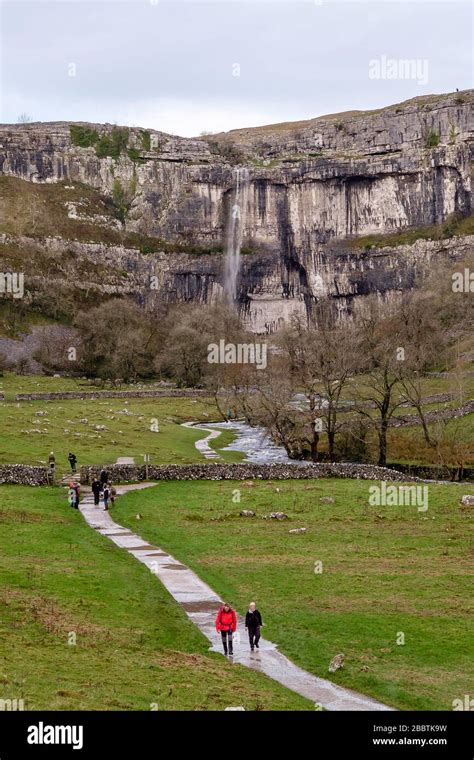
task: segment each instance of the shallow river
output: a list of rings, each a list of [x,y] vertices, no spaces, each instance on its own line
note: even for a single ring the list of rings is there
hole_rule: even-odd
[[[273,442],[264,428],[258,427],[253,427],[241,421],[231,421],[227,422],[204,423],[203,427],[213,429],[230,430],[236,432],[236,438],[232,443],[221,450],[238,451],[246,455],[244,461],[261,464],[276,463],[282,463],[291,464],[297,466],[303,466],[307,463],[290,459],[285,451],[284,447],[277,445]]]

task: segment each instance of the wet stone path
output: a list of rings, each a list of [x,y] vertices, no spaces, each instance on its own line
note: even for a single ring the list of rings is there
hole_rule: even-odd
[[[223,600],[191,570],[160,548],[147,543],[139,536],[114,522],[109,512],[94,506],[92,494],[86,492],[79,508],[90,526],[128,552],[149,568],[181,606],[192,621],[210,641],[212,651],[222,653],[220,638],[214,629],[215,617]],[[392,709],[370,698],[334,684],[327,680],[315,676],[297,666],[277,649],[275,644],[261,637],[259,650],[251,653],[245,631],[243,619],[238,615],[238,629],[234,639],[234,662],[263,673],[295,692],[312,701],[317,709],[362,711],[367,710],[388,710]],[[153,482],[117,486],[117,495],[155,485]]]
[[[195,442],[195,447],[206,459],[213,460],[220,460],[223,458],[210,446],[209,441],[220,436],[220,430],[212,430],[203,425],[192,422],[188,422],[186,423],[182,423],[182,427],[191,428],[195,428],[208,433],[208,435],[200,439]]]

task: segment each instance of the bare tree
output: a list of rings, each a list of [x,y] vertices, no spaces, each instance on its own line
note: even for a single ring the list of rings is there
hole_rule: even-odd
[[[360,319],[357,331],[358,335],[357,348],[361,361],[360,369],[364,372],[357,385],[357,400],[355,408],[358,414],[364,417],[376,433],[378,440],[378,466],[385,466],[387,461],[387,435],[390,421],[397,409],[404,403],[404,399],[400,396],[401,378],[403,363],[403,348],[399,343],[399,326],[395,311],[388,308],[382,309],[376,300],[372,299],[368,304],[368,313]]]
[[[294,319],[289,329],[283,332],[281,343],[289,358],[295,387],[303,395],[310,414],[313,431],[311,437],[312,457],[316,462],[319,433],[325,431],[328,439],[328,452],[330,460],[335,461],[335,445],[336,435],[342,424],[337,421],[344,390],[359,364],[359,358],[355,349],[355,335],[353,326],[349,323],[343,326],[334,324],[329,311],[322,305],[318,305],[316,319],[317,329],[311,329],[299,318]]]

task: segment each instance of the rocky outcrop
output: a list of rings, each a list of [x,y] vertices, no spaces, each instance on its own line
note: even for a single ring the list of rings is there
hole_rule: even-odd
[[[243,256],[241,267],[241,309],[248,326],[256,333],[273,332],[294,313],[306,314],[316,300],[328,297],[336,314],[357,316],[365,311],[365,295],[376,294],[382,301],[400,298],[403,291],[412,287],[419,276],[446,260],[466,259],[474,249],[474,235],[443,240],[419,240],[411,245],[374,247],[356,250],[330,244],[322,245],[317,253],[307,259],[304,269],[305,293],[299,285],[287,291],[282,288],[282,264],[279,254],[261,253]],[[87,243],[56,238],[46,238],[41,241],[42,250],[62,263],[62,270],[55,278],[58,287],[67,288],[74,281],[74,287],[84,292],[135,297],[141,305],[150,306],[161,301],[213,303],[222,297],[222,256],[159,252],[143,254],[139,249],[101,243]],[[51,283],[43,272],[25,272],[26,299],[34,288],[42,290]],[[83,276],[74,280],[73,270],[79,266],[86,270],[101,265],[103,270],[99,281]],[[16,239],[17,244],[25,248],[39,244],[31,238],[22,236]],[[15,242],[15,237],[0,234],[0,251]],[[75,255],[72,263],[68,269],[68,255]]]
[[[442,223],[453,214],[472,214],[471,162],[473,139],[473,92],[427,97],[370,113],[341,114],[293,124],[234,131],[201,139],[188,139],[136,128],[126,131],[126,147],[114,155],[104,155],[103,142],[112,141],[112,125],[76,125],[76,129],[89,130],[81,140],[72,137],[69,123],[0,125],[0,172],[36,183],[84,183],[111,197],[118,186],[129,198],[124,221],[127,230],[160,239],[215,249],[216,253],[204,257],[151,253],[138,264],[139,255],[111,246],[81,248],[84,255],[117,261],[116,267],[138,276],[141,299],[150,293],[143,281],[143,273],[157,275],[158,296],[173,300],[213,301],[221,296],[224,270],[222,256],[233,198],[235,164],[249,169],[249,190],[243,216],[243,261],[238,286],[240,308],[255,331],[270,331],[293,312],[306,313],[319,298],[330,296],[338,312],[356,311],[366,293],[394,294],[412,285],[421,263],[430,266],[432,255],[462,256],[461,241],[435,241],[418,246],[356,250],[347,242],[361,236],[392,233]]]

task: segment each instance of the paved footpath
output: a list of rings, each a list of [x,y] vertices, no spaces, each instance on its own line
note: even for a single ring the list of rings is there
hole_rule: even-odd
[[[204,423],[186,422],[181,425],[186,428],[197,429],[209,433],[206,437],[199,439],[195,442],[195,447],[199,452],[203,454],[206,459],[215,460],[220,460],[223,458],[210,446],[209,441],[216,438],[221,435],[221,431],[207,428]]]
[[[94,506],[92,494],[86,493],[79,506],[84,518],[91,527],[114,542],[117,546],[124,549],[149,568],[181,606],[192,621],[210,641],[212,651],[222,653],[222,646],[214,625],[218,609],[222,602],[219,596],[191,570],[161,549],[149,544],[136,534],[114,522],[109,512]],[[334,684],[327,680],[315,676],[300,668],[279,651],[274,643],[262,638],[259,650],[251,654],[245,631],[243,619],[238,615],[238,630],[234,638],[234,662],[263,673],[323,708],[329,710],[349,710],[353,711],[374,710],[383,711],[393,709],[370,698]],[[117,495],[133,490],[155,486],[154,482],[117,486]]]

